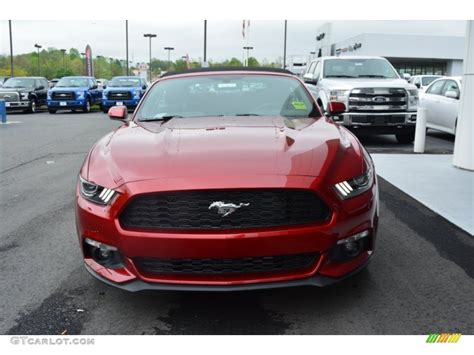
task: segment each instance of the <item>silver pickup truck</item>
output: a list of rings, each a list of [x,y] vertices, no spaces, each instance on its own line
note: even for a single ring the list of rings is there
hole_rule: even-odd
[[[343,102],[346,106],[346,112],[338,116],[333,116],[334,120],[347,127],[356,134],[395,134],[399,143],[412,143],[414,136],[418,98],[418,91],[416,87],[400,77],[394,68],[385,58],[362,56],[344,56],[342,57],[321,57],[314,60],[308,65],[303,78],[309,89],[313,94],[322,108],[327,111],[329,101],[336,101]]]

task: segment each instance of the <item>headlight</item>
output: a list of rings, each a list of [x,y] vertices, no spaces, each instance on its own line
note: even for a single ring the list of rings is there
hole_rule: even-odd
[[[408,90],[409,98],[409,108],[416,108],[418,104],[419,101],[418,90]]]
[[[80,191],[82,196],[86,199],[90,201],[98,204],[105,205],[109,203],[116,194],[114,190],[110,189],[91,183],[79,176],[80,182]]]
[[[135,99],[139,99],[141,95],[141,93],[138,89],[137,91],[134,91],[133,94]]]
[[[107,99],[107,96],[108,92],[104,91],[103,92],[102,98],[105,99]]]
[[[346,101],[349,94],[349,90],[333,90],[335,91],[330,91],[330,101]]]
[[[363,174],[359,176],[353,178],[349,180],[343,181],[335,185],[334,184],[334,188],[340,198],[345,199],[351,198],[361,194],[365,192],[371,188],[373,184],[374,176],[374,172],[369,162],[366,161],[367,171]]]
[[[21,100],[28,100],[29,96],[29,93],[21,93]]]
[[[78,99],[84,99],[85,92],[76,92],[77,98]]]

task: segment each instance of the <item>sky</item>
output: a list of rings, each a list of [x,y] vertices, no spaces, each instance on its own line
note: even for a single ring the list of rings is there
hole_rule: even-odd
[[[12,25],[14,55],[34,51],[34,44],[38,43],[45,48],[76,48],[83,52],[86,45],[90,43],[94,57],[100,55],[125,60],[125,21],[35,21],[13,20]],[[243,60],[243,44],[255,47],[251,54],[259,60],[274,61],[283,54],[284,21],[251,20],[246,43],[242,37],[242,20],[216,21],[208,20],[207,60],[219,61],[233,57]],[[167,46],[176,48],[171,54],[171,59],[175,60],[187,54],[193,59],[198,60],[203,57],[203,21],[163,21],[129,21],[129,58],[133,63],[148,62],[148,39],[143,37],[143,33],[155,33],[158,37],[152,40],[152,54],[154,58],[167,59],[167,52],[163,48]],[[462,21],[361,21],[332,21],[332,43],[363,33],[383,33],[464,36],[466,23]],[[288,20],[287,55],[306,55],[315,49],[318,30],[325,21],[310,21]],[[8,21],[2,20],[0,24],[0,54],[9,54],[9,40]]]

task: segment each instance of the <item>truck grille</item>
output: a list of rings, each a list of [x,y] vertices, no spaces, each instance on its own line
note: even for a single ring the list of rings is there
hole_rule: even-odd
[[[352,90],[349,96],[349,112],[374,113],[379,113],[400,112],[408,110],[408,100],[406,90],[399,88],[360,88]]]
[[[0,95],[0,99],[2,99],[6,101],[7,102],[15,102],[19,101],[19,94],[16,92],[1,92]]]
[[[132,97],[131,92],[127,91],[120,91],[113,92],[115,91],[110,91],[108,94],[108,98],[111,100],[130,100]]]
[[[169,258],[157,259],[159,258],[135,258],[134,261],[140,271],[147,273],[167,275],[173,274],[192,275],[231,275],[244,274],[286,272],[306,269],[314,265],[320,254],[314,253],[301,254],[270,256],[237,258],[231,259],[214,259],[210,258],[204,259],[191,259]]]
[[[330,210],[327,206],[319,197],[309,190],[287,189],[247,189],[243,190],[204,190],[167,192],[144,195],[136,197],[130,202],[120,216],[121,226],[126,229],[150,229],[161,230],[165,229],[184,230],[203,230],[216,229],[221,230],[299,225],[322,222],[330,217]],[[225,216],[225,211],[221,211],[216,207],[209,207],[215,202],[219,201],[227,204],[231,203],[242,206]]]
[[[51,96],[53,100],[75,100],[75,96],[74,92],[52,92],[52,94]]]

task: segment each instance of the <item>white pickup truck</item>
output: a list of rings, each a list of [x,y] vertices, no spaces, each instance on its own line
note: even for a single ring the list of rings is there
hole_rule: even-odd
[[[347,127],[356,134],[395,134],[399,143],[412,143],[414,136],[418,100],[418,88],[401,78],[393,67],[385,58],[364,56],[344,56],[342,57],[321,57],[314,60],[308,65],[303,78],[309,89],[313,94],[322,108],[327,111],[329,101],[336,101],[343,102],[346,106],[346,112],[338,116],[333,116],[334,120]]]

